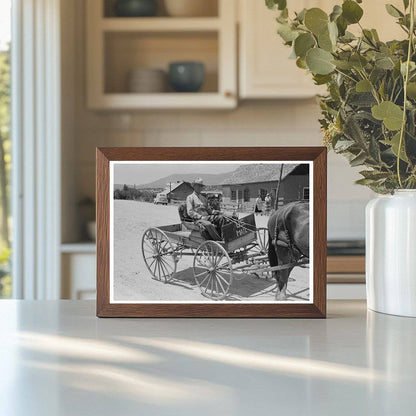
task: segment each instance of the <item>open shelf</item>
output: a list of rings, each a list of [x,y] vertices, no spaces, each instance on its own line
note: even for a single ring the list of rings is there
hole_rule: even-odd
[[[115,10],[115,6],[116,0],[103,0],[103,6],[101,13],[101,17],[107,18],[116,17]],[[219,6],[218,6],[219,0],[204,0],[204,6],[209,8],[205,10],[204,17],[218,17]],[[168,17],[175,20],[175,17],[169,15],[165,4],[165,0],[159,0],[158,5],[157,17],[162,17],[160,16]],[[124,20],[133,18],[127,17],[123,17]],[[154,17],[146,17],[146,19],[154,19]],[[94,0],[98,2],[102,0]],[[194,19],[193,18],[185,18],[188,19]],[[203,17],[202,15],[198,17]],[[232,1],[228,0],[226,1]]]
[[[123,18],[116,17],[112,18],[106,18],[101,20],[100,25],[103,31],[114,31],[123,32],[127,31],[148,32],[184,31],[182,32],[193,31],[215,31],[219,30],[221,22],[219,18],[214,17],[196,18],[176,18],[166,17],[144,18]]]
[[[190,94],[195,95],[218,92],[218,41],[216,33],[183,33],[179,32],[147,33],[126,32],[118,33],[113,32],[105,34],[104,47],[105,71],[105,81],[104,90],[106,94],[123,93],[132,94],[128,89],[128,78],[131,71],[140,68],[148,68],[164,70],[167,79],[169,64],[176,61],[195,61],[204,63],[206,75],[205,80],[200,92]],[[173,89],[167,83],[166,90],[158,94],[174,93]]]
[[[217,16],[183,18],[166,16],[163,11],[156,17],[142,17],[136,18],[114,17],[114,0],[87,0],[87,104],[90,109],[179,109],[196,109],[235,108],[237,104],[236,41],[236,30],[230,30],[236,23],[235,2],[228,0],[214,0],[218,10]],[[129,76],[131,72],[141,69],[155,69],[165,71],[167,79],[170,62],[190,61],[203,63],[206,76],[201,90],[194,93],[176,93],[168,84],[160,92],[152,93],[129,92]],[[148,91],[150,88],[143,89],[143,84],[139,86],[139,91]]]

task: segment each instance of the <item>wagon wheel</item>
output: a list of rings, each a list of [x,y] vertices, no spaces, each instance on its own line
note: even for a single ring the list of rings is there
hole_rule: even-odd
[[[224,249],[219,243],[212,241],[206,241],[199,246],[194,257],[193,267],[194,277],[203,295],[214,300],[223,300],[227,295],[233,279],[232,270],[232,265],[231,260],[225,249]]]
[[[256,232],[257,236],[257,247],[261,254],[268,255],[269,237],[268,229],[266,228],[258,228]]]
[[[144,234],[142,240],[142,250],[143,258],[148,269],[154,279],[167,283],[174,277],[176,270],[178,259],[173,245],[164,232],[156,228],[149,228]]]

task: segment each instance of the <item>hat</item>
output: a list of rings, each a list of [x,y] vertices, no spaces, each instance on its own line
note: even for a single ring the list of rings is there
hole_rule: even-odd
[[[192,183],[192,185],[198,184],[199,185],[204,186],[203,181],[203,179],[199,177],[195,179]]]

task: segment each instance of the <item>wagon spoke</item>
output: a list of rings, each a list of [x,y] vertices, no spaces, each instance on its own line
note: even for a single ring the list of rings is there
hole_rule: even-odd
[[[216,250],[215,252],[215,256],[212,266],[215,267],[216,267],[221,260],[222,260],[223,256],[223,254],[219,252],[218,247],[216,247],[215,250]]]
[[[209,284],[212,280],[212,273],[209,274],[209,279],[205,288],[204,292],[206,293],[208,289],[209,285]]]
[[[154,252],[155,250],[155,246],[151,244],[147,241],[144,241],[144,243],[148,248],[150,250]]]
[[[157,260],[157,268],[158,272],[156,276],[160,281],[160,274],[161,276],[160,267],[160,263],[158,259]]]
[[[231,283],[223,277],[220,273],[217,273],[218,277],[226,284],[228,285]]]
[[[218,275],[218,277],[217,281],[222,290],[222,294],[223,292],[225,295],[226,291],[221,283],[220,279],[219,278],[220,278],[219,274],[216,274],[217,277]]]
[[[173,271],[173,267],[172,266],[169,262],[162,258],[160,258],[161,262],[161,264],[163,264],[166,268],[166,269],[169,273],[169,270]]]
[[[207,273],[209,273],[209,271],[208,270],[204,270],[204,271],[193,276],[197,278],[198,277],[203,275]]]
[[[205,272],[207,273],[207,276],[203,279],[199,285],[202,286],[203,284],[207,279],[207,277],[208,279],[210,275],[209,271]]]
[[[163,273],[163,276],[165,279],[168,274],[169,276],[169,272],[167,268],[164,264],[163,261],[160,261],[160,266]]]
[[[149,264],[150,269],[152,267],[156,260],[156,258],[152,259],[154,260]]]
[[[214,273],[214,280],[215,290],[216,296],[218,299],[218,295],[220,294],[218,287],[217,278],[216,280],[216,276]]]
[[[211,298],[213,295],[213,290],[215,278],[214,277],[214,273],[212,273],[211,286],[211,290],[210,288],[211,294]]]

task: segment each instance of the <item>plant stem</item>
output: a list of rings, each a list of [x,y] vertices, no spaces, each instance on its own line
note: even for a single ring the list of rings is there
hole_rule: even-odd
[[[406,70],[404,78],[404,88],[403,86],[404,94],[404,105],[402,121],[398,151],[397,160],[397,173],[399,185],[402,189],[402,182],[400,170],[400,158],[402,150],[404,135],[406,124],[407,93],[407,86],[409,78],[409,70],[413,47],[414,25],[414,6],[415,0],[410,0],[410,27],[409,34],[408,51],[406,63]]]
[[[351,80],[356,83],[357,83],[357,80],[347,74],[343,72],[337,68],[335,68],[335,71],[343,75]]]

